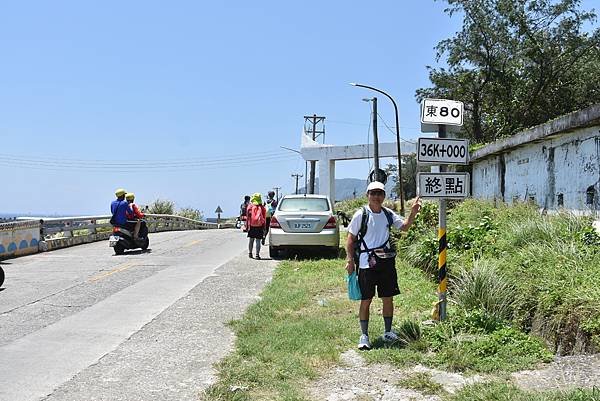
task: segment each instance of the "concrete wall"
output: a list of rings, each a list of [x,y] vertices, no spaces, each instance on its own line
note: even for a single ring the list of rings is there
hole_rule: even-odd
[[[26,221],[24,222],[18,222],[4,223],[0,225],[0,258],[25,255],[38,252],[38,246],[40,238],[40,225],[39,221]]]
[[[473,197],[500,199],[509,203],[516,200],[525,201],[534,201],[539,207],[551,210],[559,208],[559,195],[562,194],[562,207],[575,211],[588,213],[600,211],[600,126],[596,125],[547,137],[536,142],[529,143],[473,161]],[[587,190],[594,190],[594,200],[592,204],[587,203],[588,199]]]

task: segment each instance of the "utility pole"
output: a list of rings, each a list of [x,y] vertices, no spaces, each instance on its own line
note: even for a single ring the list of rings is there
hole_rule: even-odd
[[[379,181],[379,162],[378,139],[378,130],[377,124],[378,120],[377,107],[377,97],[373,97],[372,101],[373,103],[373,130],[374,152],[374,157],[375,181]]]
[[[273,187],[273,188],[276,192],[276,198],[279,203],[279,190],[282,188],[280,187]]]
[[[298,182],[299,178],[303,177],[304,176],[300,174],[292,174],[291,177],[295,178],[295,193],[297,196],[298,192]]]
[[[310,131],[308,131],[312,133],[312,139],[315,140],[319,136],[316,134],[323,134],[323,138],[325,134],[324,121],[325,117],[314,114],[311,116],[304,116],[305,122],[305,130],[306,132],[307,123],[311,123]],[[309,189],[309,193],[314,195],[315,185],[315,181],[316,161],[310,161],[310,170]],[[317,124],[322,122],[320,131],[317,128]]]

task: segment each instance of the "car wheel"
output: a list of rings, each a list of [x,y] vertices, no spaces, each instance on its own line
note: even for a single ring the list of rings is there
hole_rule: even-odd
[[[119,241],[114,247],[114,251],[116,255],[122,255],[124,253],[125,249],[120,243]]]

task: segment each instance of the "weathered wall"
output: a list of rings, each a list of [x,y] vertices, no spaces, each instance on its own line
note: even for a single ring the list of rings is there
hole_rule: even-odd
[[[506,202],[519,201],[533,201],[542,208],[553,209],[560,207],[559,198],[562,193],[562,207],[575,211],[585,212],[600,211],[600,126],[593,126],[549,137],[536,143],[530,143],[508,150],[498,155],[493,155],[473,162],[473,197],[501,199]],[[587,204],[589,188],[595,191],[593,204]]]
[[[0,225],[0,258],[30,254],[38,252],[38,245],[40,237],[40,225],[39,221],[25,221],[23,222],[17,222],[5,223]]]

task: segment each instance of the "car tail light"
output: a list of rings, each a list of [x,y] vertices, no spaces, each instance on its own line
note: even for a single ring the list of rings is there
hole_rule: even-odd
[[[334,216],[330,217],[327,223],[324,227],[326,229],[336,228],[337,226],[337,222],[335,218],[336,217],[332,217]]]
[[[273,228],[281,228],[281,227],[277,219],[273,215],[270,220],[270,227]]]
[[[120,231],[119,227],[114,226],[112,231],[114,232],[112,233],[116,233]]]

